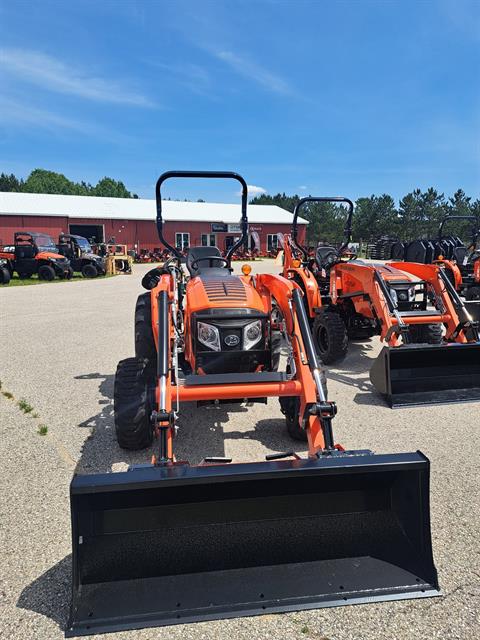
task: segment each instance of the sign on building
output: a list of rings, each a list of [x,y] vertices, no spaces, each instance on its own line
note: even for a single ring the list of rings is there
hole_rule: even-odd
[[[231,233],[241,233],[241,227],[240,223],[231,223],[229,224],[228,225],[228,232]]]
[[[227,225],[224,223],[211,223],[211,229],[212,233],[225,232],[227,232]]]

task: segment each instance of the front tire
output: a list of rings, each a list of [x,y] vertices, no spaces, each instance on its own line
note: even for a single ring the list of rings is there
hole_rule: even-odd
[[[129,358],[119,362],[116,372],[114,387],[114,417],[117,442],[121,448],[129,450],[139,450],[149,447],[153,440],[153,426],[150,418],[153,407],[154,380],[148,374],[148,364],[144,359],[136,358]]]
[[[157,359],[157,353],[154,340],[152,324],[151,301],[151,293],[145,293],[138,296],[135,311],[135,353],[137,358],[142,358],[148,360],[153,367]]]
[[[289,435],[293,440],[304,442],[308,440],[307,434],[306,430],[301,428],[299,417],[300,399],[295,396],[290,397],[283,397],[279,399],[282,412],[285,416],[286,424],[286,428]]]
[[[70,267],[67,271],[63,272],[60,276],[61,279],[68,280],[72,279],[74,274],[73,269]]]
[[[9,269],[5,267],[1,267],[0,270],[0,285],[8,285],[10,281],[11,277]]]
[[[38,276],[40,280],[49,281],[50,281],[54,280],[55,276],[55,271],[52,266],[47,265],[43,265],[39,267],[38,272]]]
[[[320,358],[324,364],[329,365],[342,360],[346,355],[348,348],[348,339],[347,330],[344,322],[340,315],[334,311],[320,310],[316,315],[313,323],[312,332],[315,345]]]
[[[82,268],[82,276],[86,278],[93,278],[97,277],[98,273],[98,270],[96,266],[92,264],[85,264]]]

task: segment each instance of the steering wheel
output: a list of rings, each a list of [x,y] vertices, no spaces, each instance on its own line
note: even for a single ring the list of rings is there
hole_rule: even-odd
[[[210,255],[212,256],[204,256],[194,259],[190,264],[190,268],[195,271],[199,267],[197,266],[200,261],[209,260],[210,264],[209,263],[209,267],[211,267],[211,263],[214,259],[215,260],[223,262],[225,267],[228,267],[229,263],[227,259],[220,256],[214,255]]]
[[[340,259],[345,258],[348,260],[354,260],[357,258],[357,254],[352,251],[347,247],[340,252]]]

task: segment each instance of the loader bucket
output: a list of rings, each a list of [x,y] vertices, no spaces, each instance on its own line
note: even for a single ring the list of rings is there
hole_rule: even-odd
[[[71,487],[71,499],[73,538],[73,601],[66,637],[136,628],[375,601],[433,596],[439,593],[432,555],[429,516],[429,461],[420,453],[374,455],[369,452],[349,452],[316,459],[229,465],[148,467],[120,473],[74,477]]]
[[[384,395],[391,407],[411,406],[476,401],[480,401],[480,342],[466,344],[432,345],[409,344],[398,347],[384,347],[375,361],[370,371],[370,379],[377,391]]]

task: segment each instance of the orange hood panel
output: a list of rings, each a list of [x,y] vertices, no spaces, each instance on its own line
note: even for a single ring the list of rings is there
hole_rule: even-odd
[[[204,278],[197,276],[190,279],[187,285],[186,293],[188,301],[188,308],[190,312],[195,312],[211,308],[244,308],[255,309],[264,313],[265,309],[260,296],[252,285],[246,283],[241,277],[232,275],[225,277],[210,277]]]
[[[45,251],[41,252],[40,252],[34,257],[39,260],[60,259],[60,260],[64,259],[64,256],[56,253]]]

